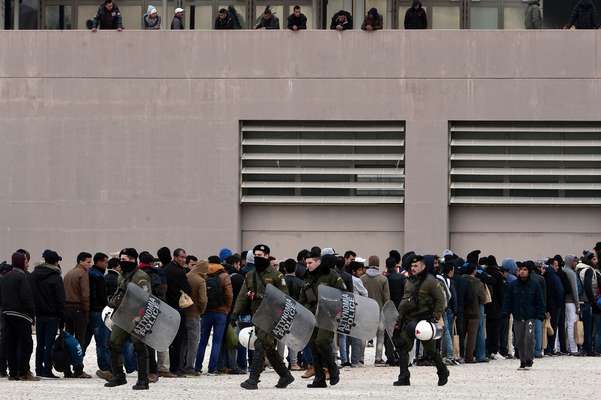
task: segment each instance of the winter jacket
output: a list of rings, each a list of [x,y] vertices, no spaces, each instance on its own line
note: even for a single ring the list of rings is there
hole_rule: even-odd
[[[105,275],[105,287],[107,299],[111,298],[113,296],[117,289],[118,284],[119,274],[116,270],[108,269],[106,274]]]
[[[496,319],[501,318],[502,309],[504,300],[505,280],[499,266],[488,266],[486,270],[487,273],[490,277],[490,282],[489,287],[492,299],[491,303],[486,305],[486,312],[487,318]]]
[[[370,267],[367,271],[361,278],[364,285],[367,289],[369,298],[374,299],[378,304],[381,309],[386,302],[390,300],[390,292],[389,288],[388,279],[382,275],[376,267],[374,268]]]
[[[89,272],[84,266],[77,265],[66,274],[64,278],[64,283],[66,299],[66,308],[74,308],[87,314],[90,310],[90,293]]]
[[[300,297],[300,293],[302,289],[304,283],[302,279],[298,278],[295,274],[288,274],[284,276],[288,290],[288,295],[294,299],[294,300],[298,301]]]
[[[338,21],[338,17],[341,15],[345,15],[346,17],[346,21],[342,25],[343,30],[348,30],[353,29],[353,21],[352,16],[349,12],[342,10],[340,10],[332,17],[331,22],[330,29],[335,30],[337,25],[339,25]]]
[[[546,282],[543,276],[535,272],[530,273],[530,277],[538,283],[541,288],[543,297],[543,305],[546,311],[546,305],[547,291]]]
[[[593,0],[580,0],[574,8],[571,16],[570,21],[567,26],[568,29],[573,26],[577,29],[597,29],[599,26],[597,19],[596,13],[596,9],[592,1]]]
[[[107,304],[107,300],[106,285],[104,274],[105,271],[95,266],[92,266],[89,271],[90,300],[90,312],[101,312],[105,308]]]
[[[192,290],[188,282],[184,269],[172,260],[170,263],[165,266],[163,270],[166,278],[167,288],[165,302],[176,310],[180,310],[179,305],[179,299],[182,291],[191,296]]]
[[[113,3],[113,7],[112,11],[108,11],[104,5],[100,5],[98,9],[97,13],[95,17],[92,21],[92,27],[99,29],[116,29],[123,28],[122,17],[119,9],[117,5]]]
[[[11,271],[4,275],[0,281],[0,307],[3,315],[22,318],[32,323],[35,315],[35,303],[33,294],[28,275],[24,270],[14,267]]]
[[[278,17],[272,14],[271,18],[267,19],[265,19],[262,15],[258,23],[255,28],[256,29],[264,28],[269,30],[274,29],[280,29],[280,25]]]
[[[412,5],[406,12],[404,21],[404,25],[405,29],[427,29],[427,15],[425,9],[423,9],[421,2],[418,0],[414,0]]]
[[[352,285],[353,291],[352,289],[353,294],[359,295],[361,296],[368,297],[368,292],[364,285],[363,286],[363,282],[360,278],[353,276],[352,277]]]
[[[564,305],[565,297],[565,293],[563,285],[561,279],[559,275],[551,266],[547,266],[545,273],[545,278],[547,289],[547,311],[552,312],[556,312],[556,310]]]
[[[164,271],[160,268],[153,265],[148,264],[140,263],[138,268],[147,274],[150,280],[151,288],[151,293],[156,297],[164,301],[166,297],[167,286],[166,279],[164,275]]]
[[[35,313],[36,317],[46,317],[57,318],[62,321],[64,320],[65,294],[64,285],[60,267],[53,265],[44,263],[35,267],[34,271],[30,274],[30,282],[35,304]]]
[[[434,276],[423,271],[421,274],[410,276],[406,282],[403,298],[398,308],[399,314],[399,321],[409,321],[425,319],[432,320],[440,320],[445,308],[445,296],[440,284]]]
[[[218,264],[209,264],[208,266],[207,279],[215,276],[219,276],[219,282],[223,296],[224,304],[214,308],[207,307],[206,312],[217,312],[225,314],[229,314],[232,307],[233,301],[233,293],[231,281],[230,277],[227,273],[222,265]]]
[[[186,275],[192,291],[191,297],[194,302],[193,305],[185,309],[185,315],[189,318],[197,318],[204,314],[207,304],[207,293],[205,275],[208,270],[208,263],[205,261],[197,262]]]
[[[369,14],[367,15],[366,15],[362,24],[361,27],[362,30],[366,30],[367,25],[371,25],[373,30],[379,30],[383,29],[383,19],[382,15],[378,14],[374,16]]]
[[[576,267],[576,272],[583,286],[584,292],[584,301],[591,304],[595,303],[599,295],[598,275],[594,269],[590,266],[583,263],[579,263]],[[595,309],[596,305],[592,308]]]
[[[181,30],[185,29],[184,26],[184,20],[176,16],[174,16],[170,26],[171,30]]]
[[[244,275],[238,272],[235,272],[230,275],[230,279],[232,284],[233,299],[232,304],[232,311],[233,309],[233,305],[235,305],[238,296],[241,290],[244,280]]]
[[[530,277],[526,280],[519,279],[513,282],[507,287],[503,309],[503,313],[506,315],[512,314],[515,321],[523,321],[533,319],[544,320],[545,316],[545,308],[542,288],[537,281]]]
[[[532,0],[528,2],[525,14],[525,29],[542,29],[542,22],[543,22],[541,9],[539,0]]]
[[[477,278],[473,276],[469,275],[465,275],[464,277],[467,282],[467,292],[470,294],[466,296],[470,301],[464,303],[464,319],[480,319],[480,305],[484,304],[485,298],[485,293],[484,284]]]
[[[235,29],[234,19],[228,13],[225,18],[222,19],[218,16],[215,20],[214,25],[214,29],[217,30],[231,30]]]
[[[298,17],[293,14],[290,15],[287,20],[287,28],[291,30],[292,30],[295,25],[299,30],[306,30],[307,28],[307,17],[303,14],[301,13]]]
[[[464,315],[465,308],[465,304],[471,302],[473,297],[473,292],[470,290],[468,282],[466,279],[466,275],[461,275],[456,273],[453,279],[456,295],[455,299],[456,311],[457,315]]]
[[[394,271],[387,276],[389,288],[390,298],[397,308],[403,297],[406,278],[399,273]]]

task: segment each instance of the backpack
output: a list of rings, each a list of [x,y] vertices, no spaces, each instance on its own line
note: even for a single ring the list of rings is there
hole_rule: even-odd
[[[59,372],[64,372],[70,365],[70,355],[68,350],[65,344],[64,331],[60,331],[60,332],[54,343],[52,350],[52,361],[54,369]]]
[[[221,273],[208,277],[206,281],[207,297],[207,309],[214,309],[224,305],[225,301],[223,289],[220,282],[219,276],[225,271]]]

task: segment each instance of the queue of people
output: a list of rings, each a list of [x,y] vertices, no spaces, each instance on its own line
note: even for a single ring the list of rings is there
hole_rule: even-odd
[[[338,384],[341,368],[365,368],[365,348],[373,343],[316,327],[308,346],[298,352],[280,344],[270,333],[256,328],[257,341],[252,352],[227,336],[250,325],[270,282],[314,314],[318,304],[317,287],[323,285],[373,299],[380,309],[392,301],[399,315],[393,335],[380,326],[375,337],[375,366],[393,366],[401,369],[395,386],[410,385],[410,365],[435,365],[440,386],[448,383],[450,366],[517,358],[521,369],[530,369],[537,358],[560,356],[601,357],[601,242],[580,255],[553,256],[540,261],[505,259],[499,264],[493,255],[484,256],[476,249],[463,258],[448,249],[439,256],[391,251],[383,264],[375,254],[364,259],[351,249],[340,255],[332,248],[301,249],[296,258],[276,258],[263,243],[238,255],[226,248],[202,261],[180,249],[160,248],[155,255],[128,247],[113,256],[101,253],[80,252],[69,272],[62,269],[62,257],[54,250],[43,251],[41,262],[34,263],[26,250],[16,250],[9,263],[0,264],[0,375],[16,382],[59,378],[54,372],[63,372],[65,378],[90,379],[82,360],[93,339],[96,346],[97,376],[104,379],[108,388],[127,384],[125,372],[139,371],[134,390],[144,390],[161,378],[177,378],[224,374],[249,375],[240,386],[250,390],[257,389],[266,359],[279,375],[278,388],[285,388],[296,380],[291,372],[303,370],[302,379],[313,379],[308,388],[321,388]],[[107,306],[117,310],[130,282],[176,309],[181,321],[168,352],[158,352],[115,324],[110,331],[103,313]],[[439,337],[425,341],[416,340],[415,324],[422,320],[429,321],[440,331]],[[57,346],[76,348],[68,361],[57,361]],[[29,367],[33,349],[32,332],[36,328],[35,373]],[[210,337],[212,341],[208,364],[205,355]],[[190,301],[181,303],[184,294]]]

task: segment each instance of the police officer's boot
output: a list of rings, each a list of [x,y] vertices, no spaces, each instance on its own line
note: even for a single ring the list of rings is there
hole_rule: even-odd
[[[127,383],[124,371],[123,370],[123,357],[121,352],[115,351],[111,351],[111,364],[112,378],[103,386],[108,387],[114,387],[124,385]]]
[[[148,376],[149,370],[149,364],[147,348],[144,345],[136,347],[138,378],[137,383],[131,388],[134,390],[149,390],[149,380]]]
[[[340,380],[340,371],[335,361],[334,355],[330,352],[329,357],[328,363],[328,367],[330,378],[329,377],[330,385],[332,386],[336,385]]]
[[[450,374],[448,369],[442,360],[440,353],[436,352],[435,356],[434,354],[434,359],[437,370],[438,380],[438,386],[445,386],[448,381],[449,374]]]
[[[245,381],[240,384],[241,387],[248,390],[257,390],[260,376],[261,371],[262,372],[265,354],[263,349],[264,348],[260,347],[255,349],[250,367],[250,371],[249,378]]]
[[[408,368],[409,356],[407,352],[402,352],[399,354],[400,372],[398,378],[399,379],[392,384],[395,386],[410,386],[410,373]]]
[[[277,384],[274,386],[277,388],[285,388],[293,382],[294,378],[285,365],[282,360],[278,358],[277,360],[270,361],[276,372],[280,377]],[[276,357],[279,357],[279,354],[275,353]]]
[[[321,358],[321,354],[319,354],[319,351],[313,351],[313,359],[314,363],[315,373],[314,379],[312,383],[307,385],[308,388],[327,388],[326,376],[324,370],[323,360]]]

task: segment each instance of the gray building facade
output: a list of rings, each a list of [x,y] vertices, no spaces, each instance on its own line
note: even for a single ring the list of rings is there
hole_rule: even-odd
[[[389,249],[439,252],[448,247],[462,254],[477,247],[487,254],[531,258],[582,251],[601,239],[601,80],[601,38],[595,31],[383,31],[374,33],[320,31],[298,32],[160,32],[4,31],[0,43],[0,254],[7,258],[15,248],[26,247],[37,257],[46,247],[62,251],[67,266],[79,251],[114,251],[126,246],[155,250],[161,246],[180,247],[205,257],[226,246],[238,250],[265,241],[280,258],[296,255],[298,249],[317,245],[385,257]],[[245,136],[246,126],[254,126],[255,136]]]

